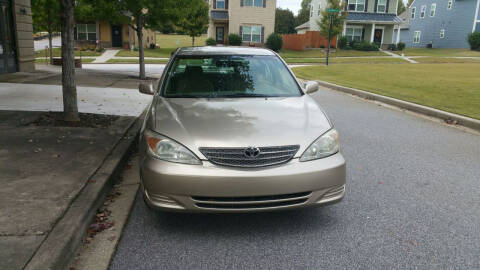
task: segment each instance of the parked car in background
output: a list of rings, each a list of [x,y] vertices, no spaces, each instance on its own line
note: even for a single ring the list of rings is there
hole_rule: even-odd
[[[266,49],[234,47],[192,47],[178,49],[172,57],[164,72],[157,89],[149,85],[140,85],[140,92],[155,95],[142,128],[140,141],[142,192],[146,203],[152,207],[166,210],[210,212],[259,211],[295,208],[338,202],[344,197],[346,173],[345,161],[339,150],[339,135],[318,104],[309,94],[318,90],[317,82],[308,82],[303,89],[281,58],[274,52]]]

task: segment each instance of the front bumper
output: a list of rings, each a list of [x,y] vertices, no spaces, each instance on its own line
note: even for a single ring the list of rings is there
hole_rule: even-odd
[[[319,160],[304,162],[294,159],[284,164],[270,167],[251,169],[223,167],[204,161],[202,165],[189,165],[179,164],[158,160],[144,153],[140,165],[141,169],[142,189],[145,201],[150,207],[173,211],[200,212],[235,212],[268,211],[334,203],[340,201],[345,193],[346,171],[345,161],[342,155],[339,153],[332,156]]]

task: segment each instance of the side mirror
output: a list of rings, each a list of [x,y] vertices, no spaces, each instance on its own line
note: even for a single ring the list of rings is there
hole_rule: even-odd
[[[145,94],[149,95],[153,95],[154,93],[154,89],[152,83],[141,83],[139,86],[139,92]]]
[[[305,92],[306,94],[310,94],[315,92],[318,91],[319,87],[318,83],[314,81],[308,81],[305,85]]]

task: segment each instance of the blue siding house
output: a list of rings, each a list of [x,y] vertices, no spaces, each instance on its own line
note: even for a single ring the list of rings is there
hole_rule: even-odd
[[[400,26],[400,41],[405,43],[407,47],[423,47],[444,48],[468,48],[469,44],[466,40],[468,34],[476,31],[480,31],[480,17],[479,10],[480,0],[415,0],[411,5],[407,11],[406,17],[408,22],[408,28]]]

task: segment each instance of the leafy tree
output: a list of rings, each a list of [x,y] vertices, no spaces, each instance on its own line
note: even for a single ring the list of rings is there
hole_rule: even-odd
[[[310,4],[311,0],[302,0],[301,7],[301,8],[298,14],[295,19],[295,25],[298,26],[307,22],[308,20],[309,22],[310,14]]]
[[[183,15],[177,24],[184,32],[192,38],[192,46],[194,46],[195,38],[200,36],[207,30],[209,22],[209,17],[208,12],[209,8],[207,3],[203,0],[191,0],[189,7]]]
[[[43,31],[48,33],[50,62],[51,64],[53,60],[52,49],[53,51],[52,45],[53,33],[59,31],[61,26],[60,9],[60,2],[57,0],[32,0],[31,2],[32,16],[34,31],[37,32]]]
[[[330,16],[333,16],[331,37],[337,36],[343,32],[344,23],[346,19],[346,12],[342,12],[345,7],[345,3],[341,3],[341,0],[327,0],[327,8],[340,10],[340,12],[334,13],[327,13],[324,9],[321,20],[316,23],[320,26],[320,31],[323,36],[327,37],[329,33],[330,23]]]
[[[287,9],[276,8],[275,23],[275,31],[273,32],[280,34],[286,34],[295,33],[295,18],[293,12]]]
[[[74,45],[74,10],[75,0],[60,0],[61,14],[61,26],[62,60],[62,87],[64,111],[64,121],[79,121],[76,85],[75,78],[75,68]]]
[[[406,11],[406,8],[404,3],[403,0],[398,0],[397,15],[401,14]]]

